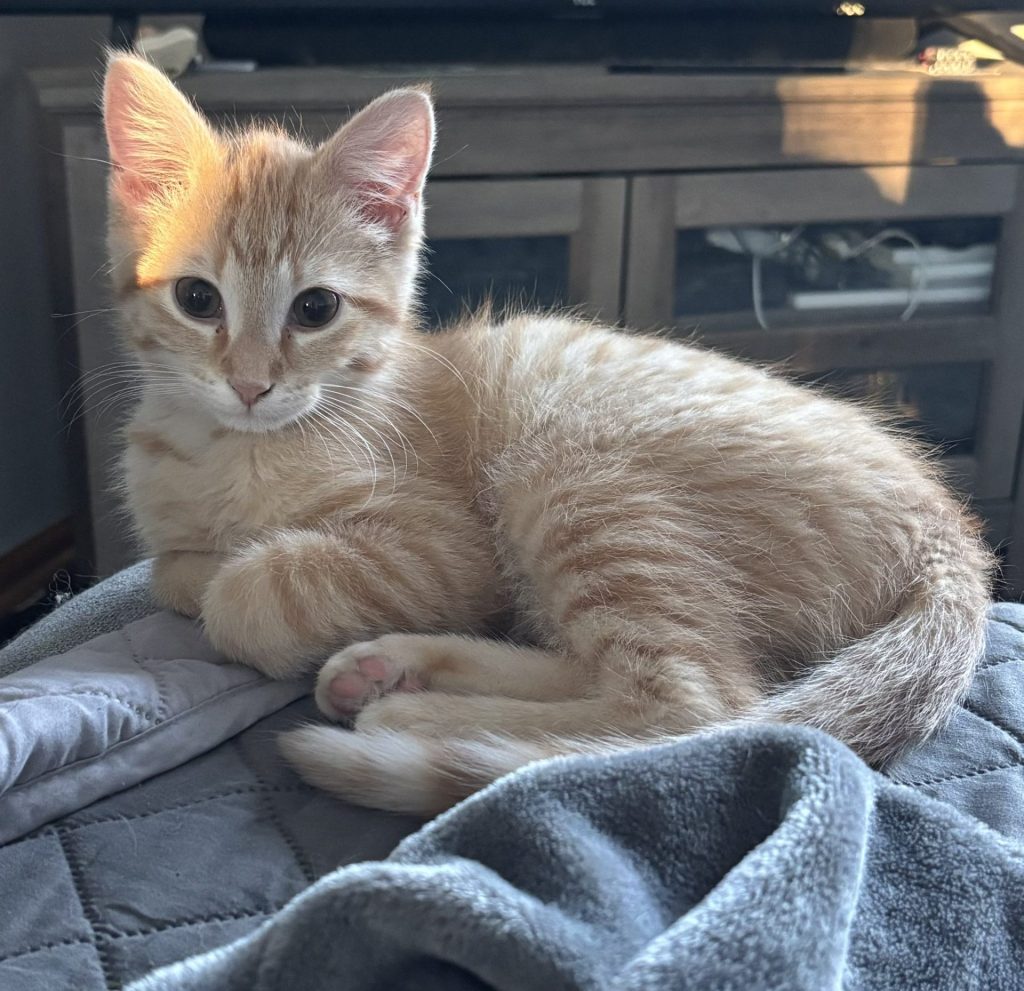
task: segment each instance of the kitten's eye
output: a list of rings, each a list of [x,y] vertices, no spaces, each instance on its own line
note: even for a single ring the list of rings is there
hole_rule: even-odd
[[[296,324],[300,327],[310,329],[323,327],[332,320],[338,311],[340,303],[338,295],[331,291],[323,288],[313,288],[304,291],[297,296],[292,305],[292,316]]]
[[[180,279],[175,286],[175,297],[182,310],[188,315],[197,319],[208,319],[220,316],[223,308],[220,294],[214,286],[205,280],[199,278],[191,277]]]

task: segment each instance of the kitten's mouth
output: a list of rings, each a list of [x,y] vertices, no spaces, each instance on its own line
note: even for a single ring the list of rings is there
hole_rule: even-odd
[[[217,417],[222,425],[233,430],[250,433],[270,433],[281,429],[296,421],[312,408],[312,402],[284,405],[258,403],[250,407],[240,404],[237,409],[230,411],[218,410]]]

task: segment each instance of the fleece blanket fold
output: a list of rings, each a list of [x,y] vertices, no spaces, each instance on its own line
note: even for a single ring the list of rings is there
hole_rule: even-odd
[[[151,590],[152,562],[147,560],[125,569],[72,598],[36,623],[29,629],[0,649],[0,677],[11,674],[41,659],[65,652],[101,635],[119,630],[127,624],[159,611]]]
[[[228,947],[154,973],[131,991],[328,991],[498,989],[509,991],[777,989],[819,991],[832,988],[948,991],[1024,988],[1024,856],[1020,847],[953,808],[877,776],[839,743],[809,730],[764,727],[721,733],[615,757],[556,760],[515,774],[404,841],[388,862],[350,867],[323,878],[250,936]]]

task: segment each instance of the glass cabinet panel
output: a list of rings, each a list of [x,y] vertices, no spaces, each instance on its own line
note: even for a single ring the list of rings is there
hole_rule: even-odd
[[[802,380],[815,383],[830,394],[865,401],[871,406],[893,414],[890,422],[929,444],[940,446],[944,454],[970,454],[974,450],[979,408],[984,386],[984,365],[980,363],[934,365],[900,369],[858,370],[854,371],[841,369],[813,376],[804,376]]]
[[[420,287],[423,318],[428,327],[435,328],[446,325],[490,299],[497,310],[519,306],[541,308],[561,305],[568,302],[570,239],[567,235],[566,236],[484,237],[435,239],[428,241]]]
[[[673,305],[675,318],[684,321],[725,314],[736,315],[735,326],[790,326],[847,319],[892,321],[917,315],[989,312],[991,305],[993,275],[1000,220],[992,217],[931,220],[832,222],[797,225],[708,227],[677,231]]]
[[[1024,390],[1019,371],[1022,283],[1012,271],[1024,224],[1021,166],[1009,163],[943,162],[832,168],[794,160],[785,167],[644,175],[631,180],[624,312],[631,326],[669,329],[681,338],[777,368],[818,387],[886,411],[890,421],[947,455],[945,469],[967,495],[989,507],[1010,502],[1015,491]]]

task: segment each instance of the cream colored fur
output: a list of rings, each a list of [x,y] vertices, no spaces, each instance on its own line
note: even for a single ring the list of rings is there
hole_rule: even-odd
[[[415,331],[414,284],[422,226],[422,189],[434,134],[429,98],[418,90],[397,91],[376,101],[318,150],[269,130],[217,135],[158,72],[139,60],[117,56],[108,69],[105,110],[112,157],[110,244],[127,341],[138,357],[142,398],[125,435],[124,490],[140,536],[156,560],[156,593],[167,606],[200,618],[218,649],[277,678],[319,668],[317,702],[330,719],[354,718],[355,730],[319,725],[286,738],[283,749],[310,781],[355,801],[422,813],[434,812],[525,761],[552,754],[625,746],[742,719],[775,719],[822,726],[877,763],[937,728],[967,685],[981,649],[991,559],[964,513],[908,444],[880,428],[869,415],[746,365],[692,347],[552,316],[477,319],[433,337]],[[343,300],[338,316],[322,330],[303,331],[288,316],[295,295],[313,286],[331,289]],[[223,316],[205,323],[188,317],[175,303],[174,284],[185,276],[207,279],[224,298]],[[510,606],[535,638],[531,648],[475,636]],[[274,388],[249,408],[227,383],[240,378]]]

